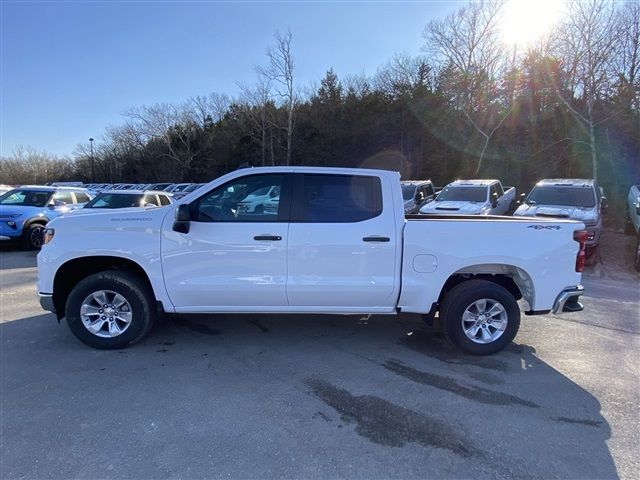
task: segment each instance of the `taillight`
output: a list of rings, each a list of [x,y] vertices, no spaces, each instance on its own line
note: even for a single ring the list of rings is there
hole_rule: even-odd
[[[588,236],[588,232],[585,230],[574,231],[573,237],[575,241],[579,242],[579,250],[577,254],[576,261],[575,272],[583,272],[586,260],[586,243]]]

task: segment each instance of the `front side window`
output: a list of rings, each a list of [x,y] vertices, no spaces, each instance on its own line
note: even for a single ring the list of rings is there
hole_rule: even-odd
[[[284,178],[283,174],[267,174],[242,177],[231,181],[211,191],[192,204],[192,216],[194,221],[207,222],[277,222],[280,209],[280,192]]]
[[[143,206],[146,204],[150,204],[154,205],[159,206],[157,198],[155,194],[145,194],[143,200],[141,204]]]
[[[77,201],[77,203],[86,203],[90,201],[90,197],[86,193],[82,192],[75,192],[75,196]]]
[[[43,207],[48,204],[53,192],[47,191],[21,190],[17,189],[15,190],[11,190],[0,197],[0,204],[5,205],[13,205],[28,206]]]
[[[426,195],[426,197],[432,197],[435,195],[435,191],[433,185],[429,184],[425,187]]]
[[[315,223],[335,223],[358,222],[376,217],[382,213],[382,192],[381,183],[379,177],[343,175],[305,174],[303,177],[302,198],[295,197],[293,205],[294,213],[292,221]]]

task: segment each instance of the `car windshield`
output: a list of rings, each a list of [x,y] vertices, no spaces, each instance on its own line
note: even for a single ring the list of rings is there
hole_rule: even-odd
[[[187,187],[182,191],[185,192],[191,192],[196,190],[200,188],[206,184],[195,184]]]
[[[540,186],[534,188],[527,199],[525,203],[532,205],[536,204],[562,206],[570,206],[586,208],[593,208],[595,205],[595,196],[592,188],[564,186]]]
[[[31,206],[38,207],[44,207],[49,203],[54,192],[52,191],[25,190],[18,189],[14,190],[11,190],[0,197],[0,204],[3,205]]]
[[[457,187],[446,187],[437,195],[436,201],[451,201],[474,202],[485,202],[487,198],[487,187]]]
[[[143,198],[143,194],[137,194],[101,193],[83,207],[86,208],[118,208],[139,207]]]
[[[416,187],[415,185],[402,185],[402,192],[403,198],[405,201],[413,199],[415,197]]]

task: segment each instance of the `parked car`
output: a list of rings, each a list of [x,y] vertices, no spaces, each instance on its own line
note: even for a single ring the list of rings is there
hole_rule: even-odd
[[[434,201],[422,207],[419,213],[437,215],[505,215],[510,213],[516,208],[516,192],[515,187],[503,187],[499,180],[458,180],[449,184],[440,191]]]
[[[196,190],[197,190],[205,185],[207,185],[203,183],[198,183],[200,184],[192,184],[187,187],[181,191],[173,193],[174,199],[178,199]]]
[[[172,202],[171,196],[165,192],[161,191],[122,190],[121,190],[105,191],[100,193],[84,206],[83,210],[88,209],[106,209],[134,207],[163,206],[171,204]]]
[[[52,219],[75,208],[80,207],[91,200],[93,194],[85,189],[66,187],[36,186],[23,186],[7,192],[0,197],[0,241],[21,241],[27,249],[38,249],[42,243],[42,233],[46,224]]]
[[[430,180],[413,180],[409,181],[401,181],[404,209],[405,214],[413,214],[418,213],[421,207],[434,200],[436,195],[435,188]]]
[[[429,321],[438,311],[448,339],[466,353],[491,354],[509,345],[520,326],[519,298],[530,315],[582,310],[580,285],[586,235],[582,223],[567,220],[505,217],[501,219],[433,218],[418,215],[405,217],[398,173],[380,170],[297,167],[261,167],[233,171],[166,208],[143,210],[126,209],[119,212],[58,217],[46,228],[46,244],[38,256],[38,289],[41,306],[65,318],[72,332],[84,343],[97,348],[120,348],[144,338],[160,311],[184,314],[227,312],[370,314],[422,313]],[[263,211],[244,214],[238,205],[250,194],[277,186],[281,188],[277,216]]]
[[[173,193],[181,192],[182,191],[186,188],[192,184],[190,183],[179,183],[177,184],[173,184],[163,190],[166,192]]]
[[[521,204],[513,214],[517,216],[538,217],[560,219],[571,219],[583,222],[588,233],[586,247],[587,257],[591,258],[599,243],[603,223],[602,215],[606,213],[608,208],[607,200],[598,186],[596,181],[592,179],[543,179],[536,184],[528,196],[523,196]]]
[[[627,198],[626,233],[633,234],[636,236],[636,244],[634,258],[634,266],[636,270],[640,272],[640,185],[632,185],[630,188]]]
[[[147,189],[150,190],[159,191],[163,190],[172,185],[172,183],[153,183],[147,185]]]

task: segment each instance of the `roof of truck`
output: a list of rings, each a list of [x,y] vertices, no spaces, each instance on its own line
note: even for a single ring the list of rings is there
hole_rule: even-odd
[[[432,183],[433,182],[429,179],[425,180],[405,180],[401,181],[401,184],[406,185],[420,185],[430,183]]]
[[[473,180],[456,180],[448,185],[463,187],[468,186],[489,186],[500,181],[496,179],[475,179]]]
[[[565,178],[557,178],[555,179],[543,179],[538,182],[537,185],[552,185],[561,186],[584,187],[592,187],[595,181],[592,179]]]

